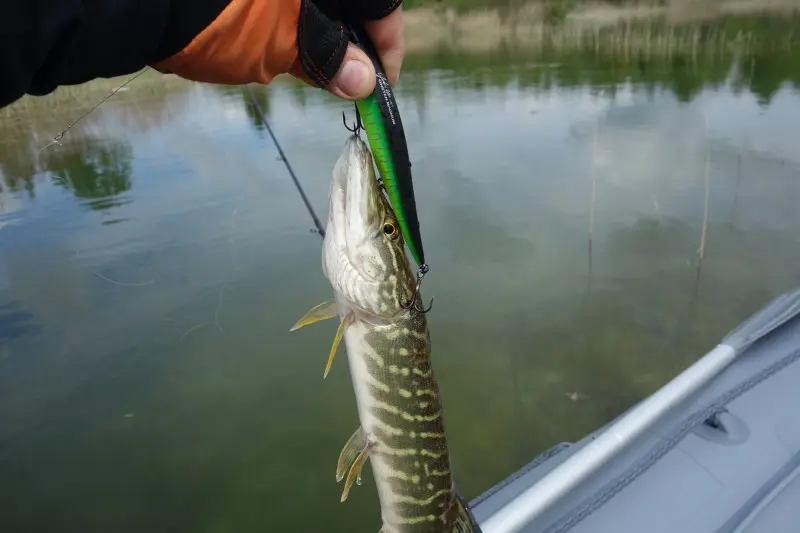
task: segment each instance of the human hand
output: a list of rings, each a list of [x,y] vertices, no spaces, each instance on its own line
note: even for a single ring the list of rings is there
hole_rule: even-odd
[[[394,85],[398,79],[404,53],[404,44],[401,0],[313,0],[303,3],[298,29],[299,62],[302,67],[301,71],[294,69],[291,74],[325,88],[339,97],[351,100],[367,97],[374,88],[376,75],[372,62],[359,47],[348,41],[348,37],[340,22],[344,12],[363,23],[364,28],[377,51],[390,83]]]
[[[361,19],[379,55],[389,81],[393,85],[397,82],[404,55],[404,45],[401,0],[230,0],[223,11],[182,50],[152,65],[157,70],[169,72],[190,80],[222,84],[269,83],[279,74],[288,73],[314,86],[320,87],[341,98],[353,101],[368,96],[374,88],[376,76],[372,63],[363,51],[349,41],[349,37],[341,22],[343,11]]]

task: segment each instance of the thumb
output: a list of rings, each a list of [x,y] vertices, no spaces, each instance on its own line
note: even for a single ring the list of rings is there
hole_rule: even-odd
[[[352,43],[348,43],[346,52],[338,71],[329,84],[327,90],[338,97],[348,100],[357,100],[365,98],[373,91],[376,81],[376,73],[372,62],[362,50]]]

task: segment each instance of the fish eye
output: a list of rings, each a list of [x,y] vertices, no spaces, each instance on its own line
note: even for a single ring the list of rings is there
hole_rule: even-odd
[[[384,234],[388,236],[392,240],[396,239],[399,235],[396,225],[391,221],[387,220],[384,224],[383,228]]]

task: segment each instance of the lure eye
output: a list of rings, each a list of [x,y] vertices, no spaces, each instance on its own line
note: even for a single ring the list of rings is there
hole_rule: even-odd
[[[399,235],[396,225],[389,221],[386,221],[383,227],[383,233],[393,240],[396,239]]]

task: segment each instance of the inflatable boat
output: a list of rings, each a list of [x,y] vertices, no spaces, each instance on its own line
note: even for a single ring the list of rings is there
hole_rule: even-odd
[[[579,442],[558,444],[471,502],[473,515],[484,533],[800,533],[800,332],[800,289],[779,296],[727,335],[716,347],[656,392]]]

